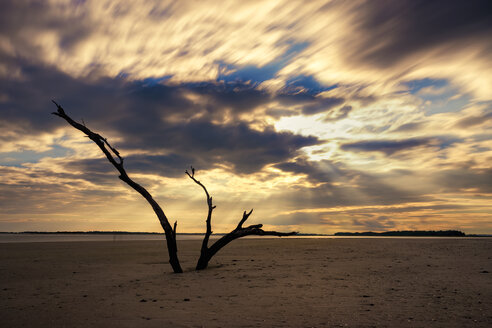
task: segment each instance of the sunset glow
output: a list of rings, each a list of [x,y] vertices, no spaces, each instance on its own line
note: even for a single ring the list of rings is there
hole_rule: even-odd
[[[332,234],[341,231],[430,230],[456,229],[469,233],[492,234],[492,19],[489,1],[112,1],[52,0],[48,1],[2,1],[0,21],[0,231],[114,230],[162,232],[158,221],[146,201],[117,178],[117,173],[93,143],[53,114],[55,98],[71,116],[107,138],[121,151],[129,175],[149,190],[173,223],[177,219],[179,232],[203,232],[207,208],[204,194],[183,172],[191,165],[197,168],[197,178],[206,185],[217,206],[213,220],[214,232],[227,232],[237,224],[243,210],[256,209],[250,219],[274,230]]]

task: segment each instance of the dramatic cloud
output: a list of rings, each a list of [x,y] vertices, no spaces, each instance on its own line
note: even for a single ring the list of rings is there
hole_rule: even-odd
[[[182,232],[202,231],[204,197],[182,172],[193,164],[218,203],[215,231],[229,230],[245,208],[255,207],[255,214],[270,227],[290,228],[306,232],[330,233],[343,230],[436,229],[454,228],[472,232],[492,233],[491,181],[492,75],[492,7],[489,1],[275,1],[118,1],[117,0],[2,1],[0,13],[0,213],[0,230],[137,230],[156,231],[160,229],[147,204],[118,180],[116,173],[97,148],[78,131],[50,113],[55,109],[50,99],[58,101],[72,117],[108,138],[123,154],[128,172],[151,191],[172,217],[179,218]]]
[[[0,105],[5,111],[5,116],[0,119],[12,128],[20,141],[27,134],[35,135],[54,131],[65,125],[64,122],[48,114],[54,109],[46,95],[50,95],[65,106],[74,118],[81,117],[93,128],[119,137],[118,146],[131,151],[143,150],[157,152],[140,163],[149,163],[149,158],[161,159],[166,163],[179,164],[181,169],[191,164],[204,164],[207,168],[220,164],[231,164],[238,172],[250,173],[268,164],[284,161],[295,156],[300,148],[320,143],[316,137],[307,137],[295,135],[290,132],[277,132],[271,126],[265,125],[262,130],[252,129],[248,124],[232,119],[242,113],[253,112],[260,102],[269,102],[269,97],[253,89],[234,91],[235,86],[208,84],[196,87],[192,85],[168,86],[157,84],[145,85],[145,83],[103,79],[90,83],[72,78],[56,71],[45,69],[33,69],[34,73],[29,71],[28,81],[16,81],[8,86],[6,90],[9,100]],[[38,84],[37,90],[31,89],[32,83]],[[226,115],[231,115],[231,119],[223,120]],[[231,96],[235,93],[239,96],[236,100]]]

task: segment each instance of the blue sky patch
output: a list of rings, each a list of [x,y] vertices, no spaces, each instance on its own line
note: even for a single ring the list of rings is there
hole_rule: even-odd
[[[0,166],[13,166],[20,167],[26,163],[35,163],[39,162],[42,158],[56,158],[69,156],[73,154],[73,150],[68,148],[57,145],[52,145],[52,148],[50,150],[43,152],[37,152],[30,150],[26,150],[15,152],[6,152],[0,153]]]
[[[307,75],[298,75],[287,80],[286,84],[286,88],[289,89],[292,87],[296,88],[300,88],[304,89],[307,93],[312,94],[318,94],[322,92],[331,90],[336,88],[338,85],[325,86],[316,80],[313,76]]]
[[[252,85],[257,85],[263,82],[271,79],[297,55],[310,44],[306,42],[302,42],[300,43],[292,43],[286,52],[278,58],[266,65],[259,67],[252,65],[242,66],[242,67],[230,64],[223,63],[219,63],[220,71],[226,71],[226,73],[220,73],[216,81],[231,82],[242,82],[251,81]]]
[[[417,93],[422,89],[428,87],[442,88],[448,85],[448,81],[444,79],[434,79],[427,78],[423,79],[413,80],[403,83],[403,84],[408,87],[409,92],[412,94],[416,94]]]

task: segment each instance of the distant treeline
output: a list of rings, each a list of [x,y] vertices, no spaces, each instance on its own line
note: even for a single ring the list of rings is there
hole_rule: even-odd
[[[397,231],[375,232],[338,232],[333,235],[337,236],[425,236],[448,237],[462,237],[467,236],[463,232],[455,230],[441,230],[437,231]]]

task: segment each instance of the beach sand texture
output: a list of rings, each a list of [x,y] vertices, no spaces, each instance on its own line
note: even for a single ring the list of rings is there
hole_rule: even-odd
[[[167,254],[164,241],[68,242],[0,244],[0,327],[492,327],[492,239],[482,238],[458,239],[340,238],[336,239],[245,239],[235,241],[218,253],[207,270],[199,272],[192,271],[199,254],[200,241],[178,241],[179,253],[185,274],[173,274],[167,262]]]

